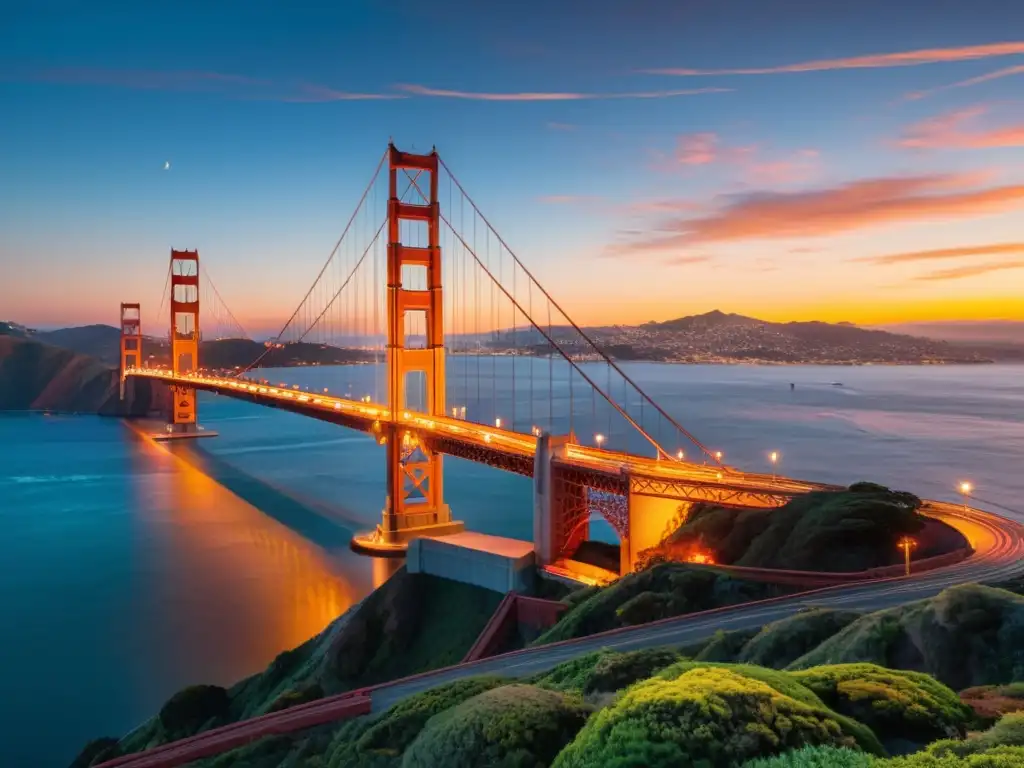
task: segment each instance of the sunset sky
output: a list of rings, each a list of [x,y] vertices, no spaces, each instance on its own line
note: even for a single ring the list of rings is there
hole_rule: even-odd
[[[151,329],[171,247],[199,249],[227,304],[247,328],[269,332],[292,312],[336,241],[389,137],[405,149],[438,150],[514,250],[578,322],[644,322],[719,309],[775,320],[846,320],[865,324],[994,318],[1024,320],[1024,4],[1016,0],[616,0],[287,3],[257,2],[96,3],[47,1],[7,7],[0,29],[0,317],[43,327],[115,321],[118,301],[140,301]]]

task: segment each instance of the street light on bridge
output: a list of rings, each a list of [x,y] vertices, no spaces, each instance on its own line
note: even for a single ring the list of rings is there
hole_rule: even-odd
[[[771,451],[769,455],[769,459],[772,465],[772,483],[774,484],[776,481],[776,467],[779,457],[778,451]]]
[[[499,416],[495,420],[495,427],[500,429],[502,425],[502,420]]]
[[[605,440],[606,439],[604,435],[598,432],[595,436],[595,441],[598,447],[600,448]]]
[[[969,512],[969,500],[970,494],[973,488],[972,483],[965,481],[960,483],[959,488],[960,493],[964,496],[964,510]]]
[[[899,540],[898,545],[904,551],[905,559],[905,575],[909,576],[911,572],[911,564],[910,553],[912,549],[916,548],[917,543],[912,537],[904,536]]]
[[[676,456],[677,460],[682,461],[684,460],[685,456],[684,451],[680,449],[677,453]]]

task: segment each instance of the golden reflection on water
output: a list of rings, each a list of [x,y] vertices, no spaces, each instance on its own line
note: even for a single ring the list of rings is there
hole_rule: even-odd
[[[161,645],[179,666],[202,670],[218,679],[203,680],[224,684],[261,669],[279,652],[297,646],[316,634],[369,591],[371,585],[344,573],[324,550],[234,494],[175,453],[186,446],[164,446],[144,437],[138,443],[132,480],[140,516],[139,535],[144,542],[138,550],[159,561],[150,564],[150,572],[160,573],[162,583],[157,587],[163,615]],[[378,568],[373,567],[373,586],[379,584]]]

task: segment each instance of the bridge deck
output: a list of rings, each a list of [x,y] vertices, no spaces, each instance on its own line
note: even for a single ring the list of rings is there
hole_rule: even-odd
[[[378,433],[385,424],[395,423],[426,440],[440,452],[532,477],[537,441],[535,436],[446,417],[433,417],[412,411],[391,411],[388,406],[372,402],[358,401],[235,378],[200,375],[174,376],[171,372],[157,369],[130,369],[126,375],[154,379],[233,397],[335,423],[370,434]],[[828,490],[836,487],[777,476],[742,472],[734,468],[639,456],[569,443],[564,456],[556,460],[559,465],[578,472],[583,483],[597,489],[697,501],[764,507],[779,506],[794,496],[815,490]]]

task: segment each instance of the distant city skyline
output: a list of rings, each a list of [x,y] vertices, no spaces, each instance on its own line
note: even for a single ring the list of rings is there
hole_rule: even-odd
[[[0,32],[0,237],[0,318],[42,328],[115,322],[119,301],[140,301],[147,334],[167,324],[156,315],[170,248],[198,248],[224,299],[247,329],[264,338],[281,326],[316,276],[390,137],[402,148],[428,151],[434,144],[502,235],[577,322],[639,324],[721,309],[770,321],[819,320],[870,325],[1024,318],[1024,40],[1007,39],[1007,30],[1024,29],[1024,7],[996,0],[944,4],[940,12],[925,0],[847,4],[724,0],[711,6],[661,0],[632,4],[595,0],[582,13],[576,3],[483,7],[457,0],[423,6],[402,0],[382,6],[331,8],[258,2],[232,8],[189,3],[108,9],[68,3],[11,12]]]

